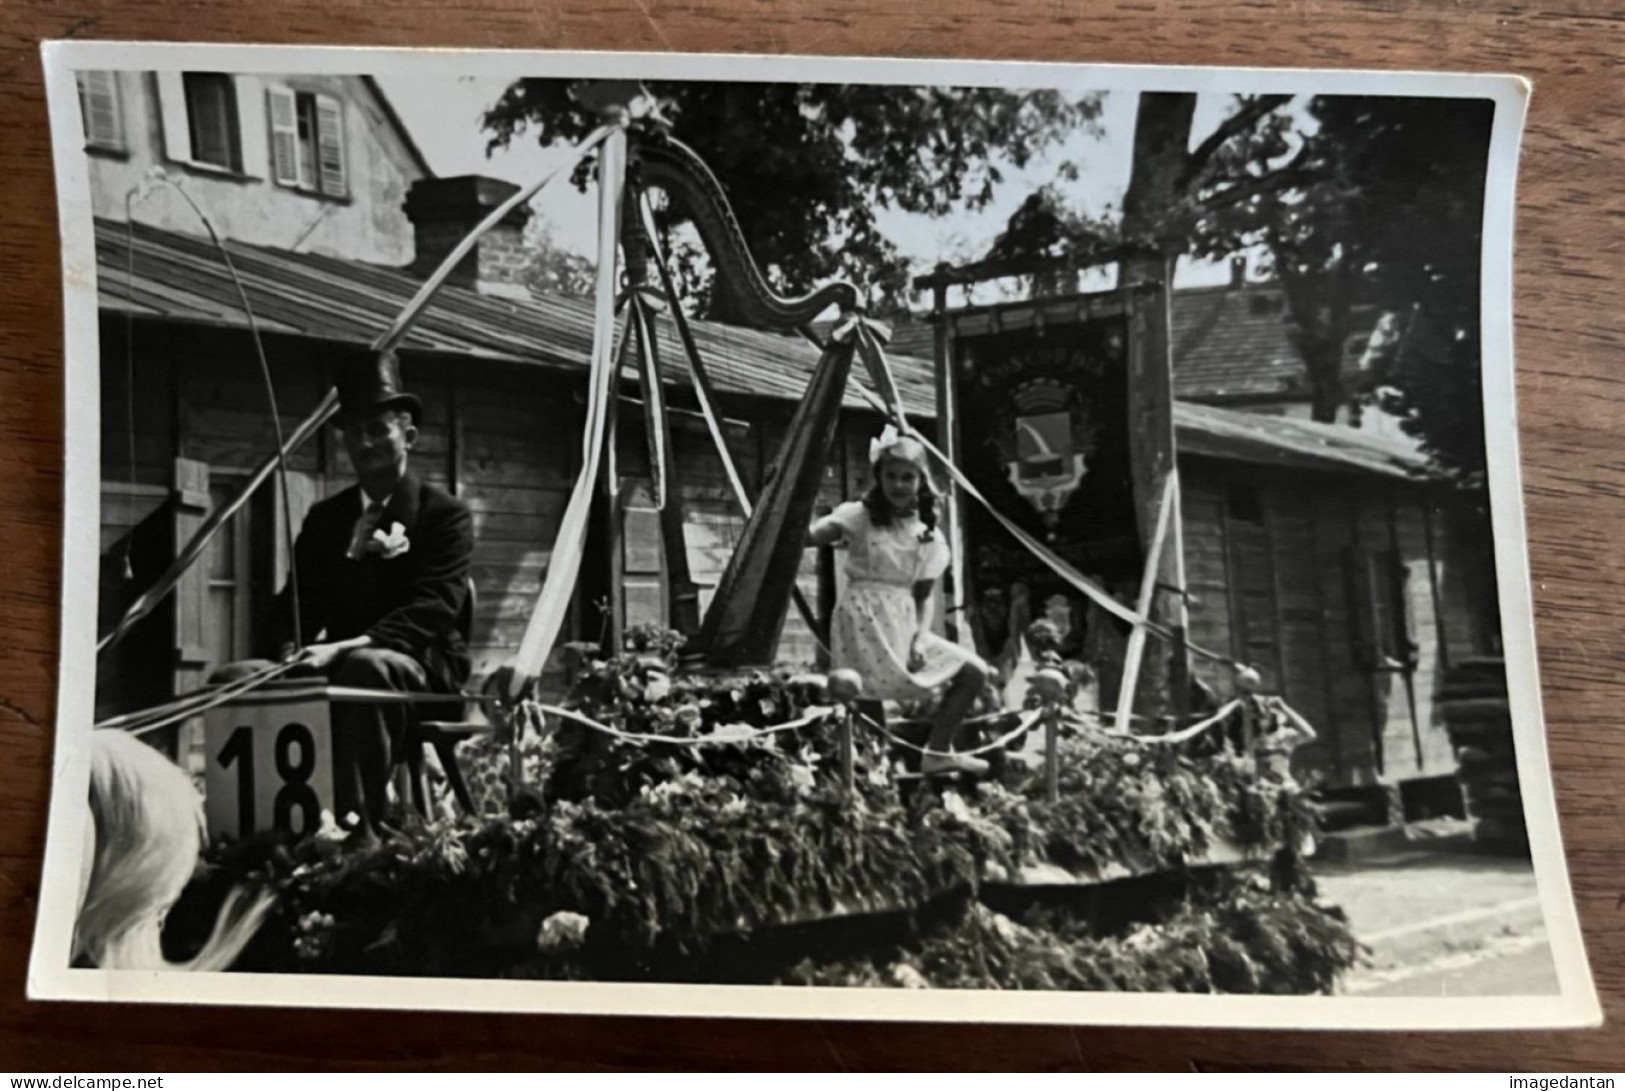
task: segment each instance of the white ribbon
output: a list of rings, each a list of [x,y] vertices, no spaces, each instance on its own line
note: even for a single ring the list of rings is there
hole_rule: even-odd
[[[599,244],[593,350],[580,470],[558,533],[545,579],[516,656],[507,689],[511,698],[517,699],[527,683],[540,676],[561,629],[579,573],[608,420],[608,408],[616,375],[615,323],[619,214],[625,177],[627,139],[624,129],[615,131],[605,140],[599,159]]]

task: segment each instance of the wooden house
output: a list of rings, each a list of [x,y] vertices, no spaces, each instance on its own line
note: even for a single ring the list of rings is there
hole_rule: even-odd
[[[1420,475],[1424,463],[1410,444],[1341,427],[1181,402],[1176,409],[1194,642],[1246,660],[1322,730],[1307,767],[1340,787],[1452,774],[1455,765],[1431,699],[1442,665],[1495,644],[1487,540],[1445,490]],[[171,556],[176,542],[275,445],[274,431],[244,318],[219,256],[207,242],[156,229],[102,221],[98,226],[102,353],[103,632]],[[413,467],[462,496],[476,512],[476,656],[486,668],[512,654],[536,598],[578,457],[592,310],[585,300],[497,298],[452,284],[402,348],[409,385],[424,396],[427,417]],[[283,576],[285,526],[271,489],[217,540],[172,604],[100,664],[101,711],[123,711],[162,699],[219,663],[251,652],[256,621]],[[233,244],[234,263],[245,280],[273,368],[283,429],[288,432],[321,397],[333,359],[371,336],[406,302],[419,280],[408,271]],[[644,505],[641,409],[627,387],[618,444],[625,482],[619,551],[596,550],[577,595],[569,636],[595,640],[610,626],[661,622],[668,600],[658,516]],[[700,323],[696,330],[723,400],[730,447],[755,488],[809,376],[817,354],[797,340]],[[673,331],[662,328],[663,365],[669,368],[689,565],[705,603],[743,525],[710,440],[690,400]],[[848,396],[839,455],[827,474],[827,503],[859,495],[867,483],[866,446],[880,421],[854,393]],[[291,460],[292,515],[350,480],[341,445],[325,432]],[[931,417],[931,365],[901,355],[893,359],[912,411]],[[811,636],[792,612],[781,656],[811,663]]]
[[[1281,695],[1315,725],[1320,737],[1294,758],[1299,774],[1380,808],[1459,812],[1455,755],[1437,698],[1453,665],[1501,653],[1491,529],[1483,502],[1436,479],[1415,441],[1372,412],[1357,425],[1315,423],[1276,285],[1237,280],[1230,285],[1173,293],[1168,324],[1189,638],[1194,675],[1222,700],[1234,692],[1228,660],[1256,667],[1267,692]],[[942,396],[951,399],[958,464],[993,506],[1127,603],[1138,592],[1147,544],[1135,527],[1144,489],[1135,466],[1132,400],[1124,389],[1132,309],[1121,293],[1103,292],[944,310],[931,327],[903,327],[893,341],[904,352],[940,343]],[[983,655],[1010,658],[1014,633],[1026,620],[1049,616],[1063,634],[1063,651],[1092,663],[1109,701],[1121,675],[1127,630],[1026,552],[974,505],[966,505],[961,535],[965,612]],[[1345,349],[1346,374],[1357,381],[1370,325]]]
[[[317,405],[339,355],[371,340],[400,310],[424,274],[512,188],[485,178],[433,178],[376,88],[363,79],[307,87],[265,78],[231,82],[236,156],[224,165],[201,161],[219,150],[207,122],[188,123],[188,152],[171,139],[185,114],[155,75],[123,73],[87,80],[87,133],[93,158],[100,318],[102,551],[100,631],[107,632],[204,517],[276,446],[276,432],[242,306],[224,263],[193,217],[153,196],[126,208],[144,162],[180,170],[227,238],[265,344],[285,433]],[[1197,308],[1175,293],[1176,413],[1194,642],[1259,665],[1267,683],[1317,723],[1322,740],[1305,753],[1305,771],[1348,789],[1450,775],[1455,766],[1432,700],[1443,666],[1498,645],[1488,528],[1425,475],[1414,446],[1395,435],[1297,420],[1287,366],[1271,348],[1265,373],[1281,372],[1275,403],[1250,388],[1239,403],[1200,374],[1199,361],[1218,360],[1239,377],[1251,349],[1232,335],[1238,305],[1251,329],[1284,344],[1278,310],[1225,298]],[[578,458],[591,325],[591,302],[527,293],[522,213],[483,238],[401,347],[407,381],[427,405],[414,469],[462,496],[475,512],[476,660],[486,670],[512,655],[537,597]],[[254,652],[257,626],[285,575],[287,524],[281,497],[269,487],[219,536],[167,605],[98,662],[98,713],[144,708],[197,684],[215,665]],[[663,623],[673,596],[658,515],[647,507],[640,404],[632,384],[623,384],[618,449],[622,491],[582,574],[566,638],[595,640],[626,625]],[[811,374],[817,353],[801,340],[699,322],[695,331],[722,398],[728,442],[750,489],[756,489]],[[675,332],[663,321],[659,332],[672,412],[688,566],[704,607],[743,523],[694,402]],[[881,423],[854,389],[847,397],[836,458],[826,470],[825,503],[858,496],[867,485],[866,445]],[[292,457],[287,487],[292,517],[350,480],[341,445],[328,430]],[[253,149],[252,102],[275,111],[283,90],[311,97],[315,188],[307,187],[300,144]],[[933,366],[902,329],[892,357],[910,414],[929,423],[936,405]],[[780,651],[786,661],[813,662],[816,642],[792,610]],[[323,192],[331,165],[333,102],[343,120],[345,194]],[[213,110],[181,80],[181,103]],[[281,210],[260,222],[240,211],[262,205]],[[802,573],[809,593],[816,582],[811,552]],[[1242,284],[1232,295],[1268,294]]]

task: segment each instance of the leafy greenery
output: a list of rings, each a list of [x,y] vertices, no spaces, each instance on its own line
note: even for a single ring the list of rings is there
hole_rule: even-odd
[[[881,230],[877,210],[892,208],[931,215],[983,208],[990,202],[1006,165],[1020,168],[1082,127],[1092,127],[1100,111],[1099,96],[983,88],[654,81],[647,84],[679,138],[694,148],[714,172],[729,197],[755,260],[779,291],[801,292],[834,277],[847,277],[866,289],[877,312],[897,308],[907,299],[908,263]],[[510,86],[484,117],[493,148],[531,136],[545,146],[581,140],[602,120],[577,101],[572,80],[523,79]],[[693,245],[675,247],[676,261],[693,304],[709,317],[727,319],[725,297],[713,293],[710,266]],[[670,206],[656,215],[666,233],[687,219],[686,211]]]
[[[1395,96],[1239,96],[1219,126],[1191,146],[1194,94],[1145,94],[1138,111],[1133,178],[1121,221],[1090,217],[1069,206],[1061,183],[1036,193],[1014,214],[987,256],[1071,257],[1082,260],[1125,241],[1167,254],[1211,258],[1254,254],[1257,272],[1279,282],[1312,394],[1314,419],[1331,422],[1344,407],[1376,404],[1400,417],[1442,471],[1471,489],[1483,484],[1484,442],[1481,408],[1479,286],[1484,188],[1493,105],[1485,100],[1408,98]],[[1345,350],[1351,335],[1362,332],[1383,321],[1372,366],[1350,385]]]
[[[1182,871],[1222,837],[1290,866],[1276,868],[1277,897],[1295,897],[1295,852],[1307,814],[1295,789],[1229,757],[1205,758],[1098,735],[1065,738],[1061,800],[1047,802],[1039,775],[1008,762],[1003,780],[970,791],[907,786],[885,736],[862,729],[852,735],[852,787],[845,787],[841,714],[818,703],[818,680],[777,672],[721,676],[687,675],[675,669],[681,641],[661,632],[637,630],[624,655],[578,661],[567,707],[615,734],[555,715],[546,742],[532,753],[538,784],[513,798],[510,813],[419,822],[381,846],[353,846],[335,829],[300,842],[270,839],[215,847],[216,887],[250,875],[278,889],[278,909],[247,960],[253,969],[454,976],[646,977],[701,974],[721,944],[754,943],[819,920],[859,911],[915,916],[948,898],[970,899],[992,866],[1007,873],[1049,861],[1079,871]],[[745,961],[746,980],[768,980],[809,956],[792,945],[779,956]],[[955,943],[984,942],[970,932],[945,946],[933,980],[960,981],[946,970]],[[1022,939],[1040,960],[1045,943]]]
[[[879,956],[834,962],[802,961],[784,976],[782,984],[955,988],[1262,994],[1331,993],[1339,975],[1354,967],[1361,952],[1340,912],[1299,895],[1279,893],[1245,875],[1231,874],[1178,906],[1166,920],[1140,923],[1121,935],[1098,936],[1056,912],[1035,912],[1019,923],[978,905],[957,926],[918,938]]]

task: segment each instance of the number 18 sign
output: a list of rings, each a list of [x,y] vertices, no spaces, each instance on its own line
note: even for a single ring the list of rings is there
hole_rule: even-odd
[[[306,683],[295,688],[267,686],[243,698],[208,711],[205,718],[206,768],[206,819],[211,837],[243,838],[272,828],[303,837],[319,828],[323,809],[333,810],[333,762],[328,700],[323,686]]]

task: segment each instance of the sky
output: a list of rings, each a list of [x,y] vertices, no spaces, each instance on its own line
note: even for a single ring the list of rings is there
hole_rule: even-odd
[[[1136,99],[1132,93],[1105,94],[1098,136],[1084,129],[1020,171],[1008,167],[991,203],[985,209],[941,219],[884,209],[878,215],[881,227],[921,273],[943,260],[962,260],[985,251],[1029,193],[1053,181],[1058,164],[1069,160],[1081,167],[1078,179],[1061,187],[1072,205],[1095,215],[1120,206],[1128,181]],[[483,113],[502,93],[507,80],[476,77],[438,80],[380,77],[382,85],[436,174],[444,176],[479,173],[522,185],[532,183],[566,157],[567,148],[541,148],[531,139],[521,139],[487,156],[487,135],[479,124]],[[595,252],[594,198],[559,180],[545,191],[533,206],[559,246],[590,257]],[[1200,95],[1192,133],[1193,145],[1211,131],[1227,110],[1228,96]],[[1179,286],[1221,283],[1229,278],[1228,266],[1183,262],[1175,278]]]

